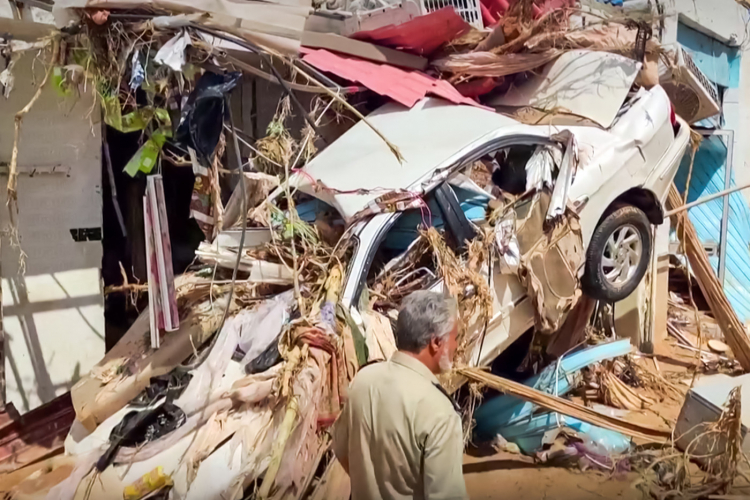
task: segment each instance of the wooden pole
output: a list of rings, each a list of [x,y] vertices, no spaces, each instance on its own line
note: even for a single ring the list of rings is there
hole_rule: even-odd
[[[685,250],[686,255],[692,271],[708,304],[724,335],[726,341],[732,350],[735,357],[745,371],[750,371],[750,340],[744,326],[737,316],[723,291],[722,286],[711,265],[709,259],[692,223],[684,211],[673,215],[673,224]],[[680,207],[683,201],[677,189],[673,184],[670,189],[667,203],[673,208]]]

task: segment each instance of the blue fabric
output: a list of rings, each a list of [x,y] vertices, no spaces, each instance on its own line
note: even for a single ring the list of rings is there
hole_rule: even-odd
[[[315,222],[317,213],[331,211],[336,214],[335,209],[323,201],[317,199],[313,199],[305,202],[300,203],[295,206],[299,218],[303,221],[311,224]]]

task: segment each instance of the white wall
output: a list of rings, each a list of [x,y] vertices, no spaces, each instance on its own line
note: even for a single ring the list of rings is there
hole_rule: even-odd
[[[680,21],[691,27],[730,45],[740,45],[746,38],[746,17],[745,9],[734,0],[660,0],[665,9],[665,16],[677,15]],[[676,39],[676,26],[677,18],[671,17],[665,23],[670,34],[664,42],[669,43]],[[672,28],[669,24],[675,24],[672,38]]]
[[[750,145],[746,139],[750,133],[750,31],[747,26],[750,16],[745,8],[741,7],[735,0],[668,0],[662,3],[665,7],[665,31],[661,42],[665,45],[675,43],[677,39],[678,22],[681,22],[728,45],[737,46],[741,52],[740,77],[740,87],[735,89],[728,89],[724,97],[723,108],[725,124],[724,128],[734,130],[735,134],[733,160],[733,169],[737,185],[750,183]],[[750,205],[750,189],[742,192]]]
[[[62,174],[20,175],[18,181],[18,224],[22,249],[27,255],[25,274],[19,272],[19,252],[12,248],[6,235],[2,239],[1,264],[4,323],[6,338],[6,375],[8,399],[23,413],[67,391],[79,374],[85,373],[104,355],[104,324],[100,274],[102,251],[101,241],[75,242],[69,230],[79,228],[102,228],[101,173],[101,149],[99,112],[92,95],[84,95],[77,99],[59,97],[49,85],[23,122],[19,159],[20,172],[35,167],[59,166],[70,169],[70,176]],[[30,54],[19,60],[15,67],[15,87],[8,100],[0,97],[0,163],[8,165],[13,143],[14,114],[28,103],[42,79],[45,64]],[[0,23],[0,32],[46,33],[46,28],[28,23],[20,25],[4,20]],[[9,227],[6,193],[7,174],[0,176],[0,227],[4,232]]]
[[[12,19],[14,17],[13,15],[13,11],[9,2],[10,1],[4,0],[0,0],[0,18],[8,18]]]

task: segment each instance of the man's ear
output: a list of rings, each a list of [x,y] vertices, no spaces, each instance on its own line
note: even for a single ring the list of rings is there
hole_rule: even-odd
[[[436,336],[435,336],[431,338],[429,345],[431,354],[436,354],[442,347],[445,340],[440,338]]]

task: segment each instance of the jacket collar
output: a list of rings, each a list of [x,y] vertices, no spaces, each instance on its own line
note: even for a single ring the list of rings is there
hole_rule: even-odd
[[[390,362],[403,366],[417,373],[425,378],[432,383],[439,385],[439,382],[435,375],[420,361],[413,357],[403,352],[397,351],[391,356]]]

